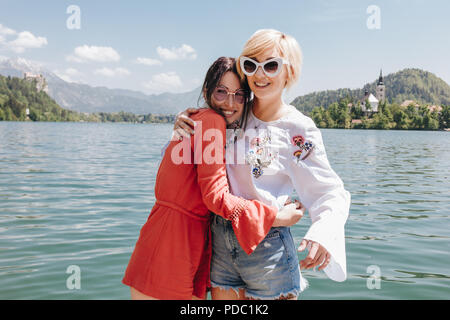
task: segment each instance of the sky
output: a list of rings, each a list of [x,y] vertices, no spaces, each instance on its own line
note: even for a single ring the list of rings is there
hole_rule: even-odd
[[[14,58],[20,57],[37,62],[66,80],[97,86],[135,90],[150,94],[166,92],[186,92],[200,86],[211,63],[220,56],[238,56],[248,38],[258,29],[277,29],[296,38],[302,50],[303,62],[300,79],[284,96],[288,100],[311,92],[344,88],[358,88],[377,79],[381,68],[384,75],[408,68],[419,68],[433,73],[450,84],[450,1],[440,0],[348,0],[344,1],[318,0],[279,0],[175,1],[171,0],[95,1],[59,1],[0,0],[0,57]]]

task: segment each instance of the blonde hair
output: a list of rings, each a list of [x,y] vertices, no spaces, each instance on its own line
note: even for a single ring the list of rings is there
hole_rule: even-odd
[[[245,76],[240,66],[240,59],[244,56],[251,58],[253,58],[261,54],[267,50],[275,48],[279,53],[281,57],[289,61],[287,67],[288,73],[287,82],[285,88],[290,88],[298,79],[301,72],[302,60],[302,51],[297,41],[291,36],[273,29],[262,29],[255,32],[246,43],[240,56],[237,61],[237,70],[241,79],[245,80]]]

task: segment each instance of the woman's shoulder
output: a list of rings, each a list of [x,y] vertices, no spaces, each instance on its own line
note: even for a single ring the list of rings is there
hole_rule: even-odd
[[[217,113],[217,112],[210,108],[201,108],[199,111],[191,116],[192,120],[197,121],[209,121],[218,122],[219,126],[220,125],[226,126],[226,122],[223,116]]]
[[[287,109],[288,109],[286,114],[283,118],[283,124],[284,128],[290,131],[293,130],[299,130],[304,132],[317,129],[316,125],[312,119],[308,116],[304,114],[293,106],[288,104]]]

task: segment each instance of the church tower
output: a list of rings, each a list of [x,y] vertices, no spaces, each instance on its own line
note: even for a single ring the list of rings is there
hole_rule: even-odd
[[[380,68],[380,75],[377,83],[376,92],[376,97],[380,103],[385,101],[385,86],[383,80],[382,71]]]

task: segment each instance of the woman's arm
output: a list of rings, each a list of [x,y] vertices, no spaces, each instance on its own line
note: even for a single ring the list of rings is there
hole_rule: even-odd
[[[289,174],[298,195],[308,211],[312,221],[312,225],[307,232],[299,249],[304,250],[307,244],[312,244],[308,257],[301,264],[305,268],[316,265],[329,258],[330,262],[324,269],[329,278],[336,281],[344,281],[346,277],[346,261],[344,227],[348,216],[351,199],[350,193],[344,189],[343,182],[331,167],[328,161],[320,132],[311,119],[307,118],[301,120],[298,127],[289,131],[290,144],[296,146],[288,150],[302,149],[301,155],[298,153],[290,155],[287,166]],[[314,257],[318,251],[318,257]]]
[[[174,122],[173,135],[176,139],[181,139],[181,137],[184,137],[189,138],[191,134],[192,136],[194,133],[195,123],[196,122],[189,117],[197,112],[201,109],[192,108],[188,108],[188,109],[178,113],[176,117]]]

